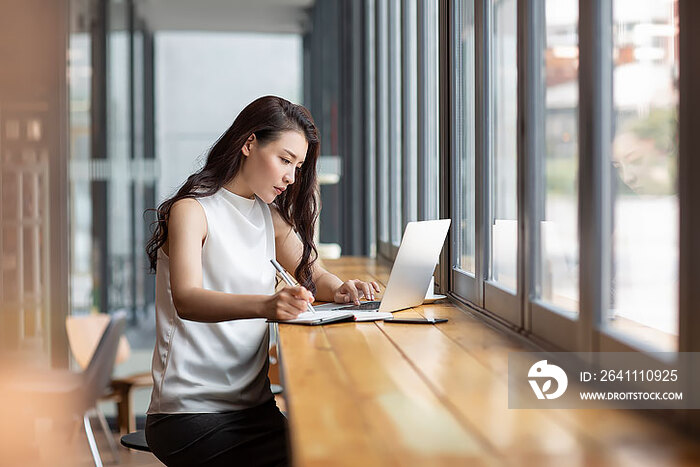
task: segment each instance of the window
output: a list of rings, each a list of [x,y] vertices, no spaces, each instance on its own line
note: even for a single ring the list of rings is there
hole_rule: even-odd
[[[397,0],[376,0],[376,127],[379,254],[392,260],[398,250],[405,225],[412,220],[438,218],[439,194],[438,93],[438,5],[428,0],[416,3]]]
[[[491,41],[491,81],[492,95],[491,108],[492,136],[491,209],[492,260],[490,278],[502,287],[513,292],[517,291],[517,248],[518,232],[517,197],[517,71],[517,0],[496,0],[492,4]]]
[[[454,54],[455,66],[453,84],[456,93],[453,116],[454,122],[454,144],[453,151],[455,155],[453,180],[454,220],[452,227],[455,233],[456,245],[454,258],[455,266],[459,271],[468,272],[473,276],[476,272],[475,255],[475,227],[476,223],[475,202],[475,138],[476,134],[475,113],[475,39],[474,4],[473,0],[456,1],[455,16],[455,28],[457,35],[454,45]]]
[[[692,200],[679,198],[678,147],[683,134],[679,132],[679,0],[587,2],[576,0],[550,0],[539,2],[455,0],[437,4],[426,0],[417,3],[418,219],[437,218],[438,195],[448,190],[452,223],[450,291],[459,298],[516,328],[563,350],[614,350],[650,349],[679,350],[679,283],[680,207],[692,205]],[[442,106],[449,106],[449,187],[439,187],[437,138]],[[437,50],[436,24],[452,33],[446,50]],[[439,79],[438,69],[450,72],[449,80]]]
[[[69,198],[71,203],[70,213],[71,243],[71,304],[73,311],[88,312],[94,304],[93,299],[94,275],[92,260],[92,243],[90,239],[92,232],[92,211],[91,207],[90,182],[84,174],[88,173],[88,160],[90,156],[91,141],[90,137],[91,127],[90,113],[91,109],[91,67],[90,60],[92,43],[88,34],[84,32],[75,32],[70,35],[69,63],[70,133],[69,142],[71,165]],[[82,163],[82,170],[76,170]]]
[[[439,181],[440,168],[439,163],[439,67],[438,3],[430,0],[421,0],[418,4],[418,23],[417,27],[418,43],[418,108],[418,216],[419,220],[437,219],[439,215],[440,186]]]
[[[374,0],[367,0],[364,5],[365,39],[367,49],[364,56],[365,66],[365,112],[364,116],[366,133],[365,144],[365,154],[368,159],[366,172],[367,182],[365,186],[369,187],[365,207],[365,230],[366,236],[369,240],[369,252],[372,257],[377,256],[377,190],[373,188],[378,186],[376,182],[377,156],[377,145],[376,80],[376,56],[377,52],[376,31],[376,10]]]
[[[105,300],[109,310],[134,307],[134,298],[133,239],[131,185],[132,181],[128,168],[132,153],[131,143],[132,135],[131,121],[132,117],[131,82],[131,61],[130,36],[123,4],[114,1],[110,3],[110,29],[108,33],[107,90],[107,158],[111,167],[105,185],[106,196],[105,203],[108,214],[104,219],[107,231],[106,245],[107,253],[101,259],[106,262],[105,276],[101,279],[108,283]]]
[[[402,232],[408,222],[417,220],[418,180],[417,123],[417,3],[412,2],[403,2],[402,17],[402,128],[403,142],[402,146],[403,152],[402,169],[403,186],[402,209],[403,217]]]
[[[544,130],[542,136],[544,140],[538,147],[542,153],[534,156],[544,161],[539,165],[544,182],[534,189],[543,191],[536,196],[543,201],[538,208],[541,213],[539,225],[540,241],[540,258],[538,284],[538,298],[559,310],[577,313],[579,288],[578,273],[578,194],[577,187],[578,163],[578,0],[547,0],[545,8],[544,54],[542,83],[544,87],[543,110],[542,114]]]
[[[613,0],[613,141],[610,153],[612,230],[609,299],[610,312],[605,322],[608,328],[664,350],[676,350],[678,346],[678,250],[679,204],[677,187],[678,125],[678,16],[676,0],[631,1]]]
[[[377,178],[378,204],[378,236],[380,252],[388,257],[387,251],[383,251],[382,245],[390,242],[389,231],[389,210],[390,206],[389,193],[391,189],[389,173],[389,103],[388,95],[389,91],[388,78],[389,62],[388,53],[388,0],[376,0],[376,96],[377,101],[376,108]]]
[[[389,37],[388,67],[389,73],[389,121],[388,142],[389,152],[388,156],[389,184],[387,188],[389,200],[390,243],[397,247],[400,243],[403,231],[402,208],[402,80],[401,0],[389,0],[389,23],[388,27]]]

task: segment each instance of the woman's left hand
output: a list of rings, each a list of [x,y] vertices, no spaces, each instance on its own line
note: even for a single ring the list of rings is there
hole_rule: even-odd
[[[363,296],[368,300],[374,300],[374,292],[380,292],[380,288],[377,282],[367,282],[359,280],[348,280],[338,287],[334,292],[334,301],[337,303],[346,303],[353,302],[357,305],[361,304],[359,298]]]

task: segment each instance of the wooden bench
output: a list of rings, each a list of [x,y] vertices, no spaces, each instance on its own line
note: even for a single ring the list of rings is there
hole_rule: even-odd
[[[279,325],[281,358],[280,363],[289,418],[294,466],[362,465],[383,465],[682,465],[700,462],[700,449],[696,443],[670,428],[637,412],[610,410],[510,410],[507,406],[507,356],[509,352],[527,349],[527,344],[518,342],[488,326],[480,318],[448,301],[399,312],[395,316],[448,317],[448,322],[435,325],[390,324],[381,322],[339,323],[318,327]],[[374,260],[353,257],[324,262],[325,266],[342,279],[358,278],[387,284],[389,269]]]

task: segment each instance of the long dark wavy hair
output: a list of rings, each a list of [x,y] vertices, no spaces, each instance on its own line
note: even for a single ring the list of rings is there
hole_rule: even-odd
[[[308,143],[306,159],[295,179],[295,183],[291,185],[273,201],[284,220],[294,228],[303,243],[303,253],[299,264],[294,273],[299,283],[315,294],[316,288],[312,278],[312,267],[318,256],[317,250],[313,241],[314,229],[319,214],[319,203],[316,167],[320,149],[320,142],[318,132],[310,112],[304,107],[275,96],[266,96],[256,99],[243,109],[228,129],[217,141],[210,150],[203,168],[189,177],[175,195],[162,203],[156,211],[157,218],[152,236],[146,246],[151,272],[155,272],[157,265],[157,252],[166,242],[168,235],[168,222],[171,208],[179,199],[204,197],[214,194],[237,175],[244,159],[242,148],[249,137],[254,133],[259,144],[264,145],[276,139],[285,131],[298,131],[304,135]]]

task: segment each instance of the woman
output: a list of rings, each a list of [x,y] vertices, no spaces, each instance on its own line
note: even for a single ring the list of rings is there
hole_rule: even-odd
[[[355,280],[344,282],[315,263],[317,252],[312,238],[318,213],[316,169],[320,143],[315,125],[308,110],[278,97],[266,96],[249,104],[210,150],[205,166],[187,179],[176,195],[159,205],[157,226],[146,248],[152,269],[156,269],[156,309],[157,339],[152,362],[154,385],[146,423],[146,439],[153,453],[166,465],[288,465],[285,419],[276,406],[267,377],[269,333],[265,318],[282,320],[294,318],[314,300],[358,303],[361,296],[373,299],[378,283]],[[300,285],[275,292],[275,270],[269,260],[274,257],[289,271],[293,271]]]

